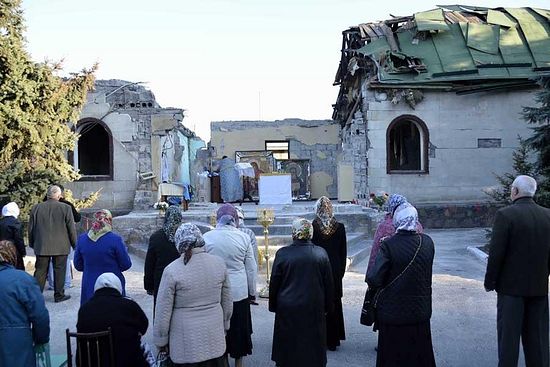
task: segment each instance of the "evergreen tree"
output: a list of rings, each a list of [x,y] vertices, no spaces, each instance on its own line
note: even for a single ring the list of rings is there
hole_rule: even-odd
[[[512,156],[513,160],[512,169],[513,167],[513,172],[495,176],[499,184],[499,188],[492,190],[486,192],[497,204],[507,205],[511,203],[510,196],[510,188],[515,178],[519,175],[528,175],[533,177],[537,177],[535,164],[530,161],[529,159],[532,152],[530,147],[525,140],[518,136],[519,143],[519,147],[514,151]]]
[[[538,180],[537,201],[542,206],[550,207],[550,76],[540,77],[538,82],[542,89],[537,95],[535,99],[539,106],[537,107],[523,107],[523,117],[528,123],[538,125],[532,128],[533,134],[530,138],[526,139],[526,143],[536,152],[537,158],[537,163],[536,168],[538,173],[537,182]]]
[[[66,156],[67,151],[72,150],[77,139],[77,135],[71,131],[68,122],[76,120],[86,99],[86,95],[93,85],[95,66],[90,69],[74,74],[69,78],[59,77],[60,65],[49,62],[37,63],[32,60],[25,49],[26,41],[23,34],[25,29],[20,0],[0,0],[0,194],[8,195],[10,200],[17,202],[21,208],[24,219],[33,205],[43,199],[47,186],[55,182],[66,182],[78,179],[79,175],[67,161]]]

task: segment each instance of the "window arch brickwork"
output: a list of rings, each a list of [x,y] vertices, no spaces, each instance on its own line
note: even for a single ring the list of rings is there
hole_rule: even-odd
[[[388,127],[386,135],[387,161],[386,165],[388,174],[425,174],[429,172],[428,159],[429,133],[427,126],[422,120],[413,115],[401,115],[393,120]]]

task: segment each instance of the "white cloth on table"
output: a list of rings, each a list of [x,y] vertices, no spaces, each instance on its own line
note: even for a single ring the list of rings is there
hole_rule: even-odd
[[[237,163],[236,162],[235,167],[239,173],[240,176],[246,177],[255,178],[255,171],[253,167],[250,163]]]

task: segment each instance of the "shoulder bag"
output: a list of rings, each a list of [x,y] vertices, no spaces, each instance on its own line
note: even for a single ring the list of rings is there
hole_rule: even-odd
[[[371,326],[376,322],[376,309],[379,298],[382,293],[399,279],[413,263],[422,245],[422,236],[420,233],[419,238],[419,244],[413,257],[406,267],[404,268],[402,272],[393,279],[389,284],[384,287],[379,289],[371,288],[369,287],[366,292],[362,309],[361,313],[360,322],[362,325]]]

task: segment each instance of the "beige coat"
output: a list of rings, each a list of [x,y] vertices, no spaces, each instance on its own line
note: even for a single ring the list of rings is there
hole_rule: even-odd
[[[194,248],[191,260],[184,266],[183,257],[178,258],[166,267],[162,276],[157,299],[154,324],[154,343],[159,347],[169,344],[170,356],[173,362],[178,364],[199,362],[219,357],[223,355],[226,349],[225,338],[225,330],[229,329],[229,324],[232,312],[232,301],[227,270],[223,260],[216,256],[206,253],[204,248]]]

